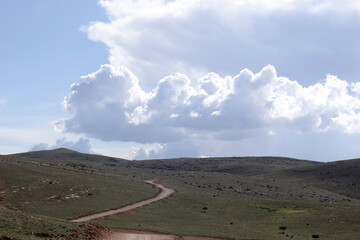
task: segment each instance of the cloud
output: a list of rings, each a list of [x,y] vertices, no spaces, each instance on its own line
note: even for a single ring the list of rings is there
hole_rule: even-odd
[[[222,0],[177,0],[173,1],[157,0],[100,0],[100,4],[106,11],[110,20],[106,22],[92,22],[87,28],[89,39],[107,44],[110,54],[109,59],[111,64],[116,66],[125,65],[138,76],[146,90],[151,89],[156,85],[158,80],[176,72],[181,72],[192,78],[198,78],[208,72],[216,72],[223,75],[235,75],[239,69],[248,68],[257,71],[267,64],[275,65],[280,73],[293,79],[301,80],[304,85],[308,85],[321,79],[325,74],[332,73],[353,81],[360,79],[360,70],[356,65],[360,50],[358,46],[360,21],[359,15],[360,7],[359,1],[311,0]]]
[[[200,157],[200,150],[198,145],[191,140],[187,139],[188,140],[177,141],[162,145],[158,143],[155,147],[146,149],[141,147],[139,148],[132,148],[130,151],[130,158],[135,160],[156,159],[175,158],[180,156],[183,157]]]
[[[301,134],[296,133],[290,129],[283,129],[274,134],[264,133],[250,134],[245,138],[237,140],[197,139],[188,139],[177,142],[172,142],[168,144],[160,144],[153,147],[149,146],[145,146],[131,149],[130,158],[135,160],[165,158],[190,157],[199,157],[203,156],[218,157],[249,156],[279,156],[320,161],[330,161],[359,158],[358,135],[354,134],[344,134],[336,132],[331,132],[315,133],[309,132]],[[171,149],[169,150],[165,149],[168,145]]]
[[[56,124],[63,127],[63,131],[73,133],[83,133],[90,137],[108,141],[116,141],[146,143],[167,143],[187,139],[206,139],[239,140],[248,136],[261,133],[277,132],[284,128],[300,134],[308,132],[319,133],[332,131],[351,134],[360,133],[360,97],[356,92],[356,85],[351,84],[332,75],[328,75],[324,81],[305,87],[300,84],[285,77],[278,77],[274,66],[268,65],[256,74],[247,69],[242,70],[238,75],[222,77],[214,73],[210,73],[197,80],[192,80],[185,75],[179,73],[162,78],[153,90],[148,92],[143,91],[136,77],[127,68],[108,65],[103,65],[99,71],[81,78],[79,83],[72,85],[70,95],[64,99],[64,106],[74,117],[60,121]]]
[[[159,144],[156,147],[148,149],[142,148],[133,148],[131,149],[129,154],[131,159],[138,160],[151,159],[162,158],[159,156],[163,156],[164,146]]]
[[[86,29],[89,39],[106,44],[109,50],[109,64],[103,65],[98,71],[81,78],[79,82],[71,86],[71,92],[63,101],[64,108],[71,114],[70,118],[61,120],[56,123],[57,128],[69,133],[82,134],[94,139],[156,145],[153,149],[147,145],[132,149],[132,156],[138,159],[185,156],[214,155],[223,156],[260,154],[302,156],[304,151],[297,151],[297,145],[318,146],[322,153],[333,136],[351,145],[354,135],[360,132],[360,81],[360,68],[356,65],[360,51],[358,44],[360,40],[360,5],[357,1],[313,0],[165,0],[100,0],[99,4],[107,11],[108,22],[91,22]],[[343,151],[355,152],[342,144]],[[334,149],[327,154],[337,156]],[[319,157],[315,151],[306,151]],[[322,146],[316,140],[326,142]]]
[[[146,124],[152,117],[152,113],[147,110],[147,102],[154,97],[155,92],[145,93],[140,87],[137,78],[126,67],[116,67],[108,65],[103,65],[98,72],[81,77],[80,82],[71,86],[71,93],[69,97],[65,98],[63,104],[66,110],[73,114],[73,118],[66,120],[57,122],[56,127],[68,132],[77,133],[84,133],[91,137],[107,141],[132,141],[144,143],[159,142],[166,142],[172,139],[177,139],[181,132],[175,129],[157,124],[150,125]]]
[[[90,142],[88,139],[80,138],[77,142],[67,141],[66,138],[61,138],[63,139],[58,139],[55,144],[56,145],[49,146],[48,144],[42,143],[36,144],[28,151],[52,150],[50,149],[65,148],[72,149],[72,150],[84,153],[91,153],[91,147]]]

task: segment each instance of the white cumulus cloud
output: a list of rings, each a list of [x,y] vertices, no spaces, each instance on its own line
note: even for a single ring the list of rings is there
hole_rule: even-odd
[[[185,156],[215,155],[244,154],[283,154],[291,156],[295,153],[311,152],[313,157],[318,153],[297,146],[310,148],[319,145],[319,153],[326,149],[326,144],[333,146],[331,154],[336,156],[334,139],[342,139],[347,143],[353,142],[353,136],[360,131],[360,81],[360,69],[357,65],[360,50],[358,46],[360,41],[360,1],[310,0],[108,0],[100,0],[99,4],[107,11],[108,21],[90,23],[85,29],[90,40],[104,43],[109,48],[109,63],[102,66],[98,71],[81,78],[79,82],[72,85],[70,94],[64,100],[63,105],[72,117],[57,122],[57,128],[69,133],[82,133],[91,138],[103,140],[156,145],[154,149],[146,146],[132,149],[131,156],[136,159]],[[355,152],[343,143],[342,151]]]
[[[159,158],[163,159],[167,158],[188,157],[201,157],[200,152],[199,145],[195,143],[191,140],[182,140],[178,141],[165,144],[159,144],[152,148],[148,148],[148,149],[140,147],[141,148],[132,148],[130,151],[130,158],[135,160],[154,159],[159,159]]]
[[[332,75],[328,75],[325,80],[319,83],[306,87],[285,77],[278,77],[274,66],[268,65],[256,74],[247,69],[242,70],[238,75],[222,77],[214,73],[210,73],[199,79],[192,80],[183,74],[176,74],[161,79],[153,90],[147,92],[142,90],[136,77],[127,68],[108,65],[103,65],[100,70],[87,76],[82,77],[78,83],[72,85],[70,95],[64,99],[64,107],[73,114],[73,118],[62,120],[57,123],[64,131],[74,133],[83,133],[90,137],[96,138],[107,141],[115,141],[149,143],[167,143],[189,138],[203,138],[237,140],[258,132],[277,132],[277,129],[289,129],[296,133],[315,132],[319,133],[330,131],[345,133],[360,133],[360,98],[353,90],[353,85]]]
[[[122,65],[126,66],[137,75],[146,89],[152,89],[159,79],[177,72],[181,72],[192,78],[198,78],[208,72],[235,75],[239,69],[248,68],[257,71],[267,64],[275,65],[282,75],[301,80],[307,85],[318,80],[326,74],[331,73],[356,81],[360,76],[360,71],[356,64],[360,51],[358,44],[360,37],[359,29],[360,25],[359,15],[360,11],[360,1],[310,0],[177,0],[172,1],[162,0],[100,0],[100,5],[106,10],[109,20],[105,22],[93,22],[86,28],[89,39],[107,44],[110,54],[109,59],[111,64],[118,66]]]

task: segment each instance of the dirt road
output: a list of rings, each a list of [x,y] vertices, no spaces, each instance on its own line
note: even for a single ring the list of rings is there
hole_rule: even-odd
[[[169,234],[165,234],[148,231],[135,230],[127,229],[112,229],[110,235],[102,239],[105,240],[234,240],[236,239],[222,238],[211,237],[191,236],[187,235],[181,236]]]
[[[157,195],[155,197],[138,202],[131,204],[125,206],[117,209],[114,209],[96,213],[71,220],[71,221],[76,222],[84,222],[109,216],[129,211],[148,205],[155,202],[159,201],[168,197],[174,193],[174,189],[165,188],[163,185],[155,183],[151,180],[146,180],[143,182],[154,185],[157,188],[161,189],[161,192]]]

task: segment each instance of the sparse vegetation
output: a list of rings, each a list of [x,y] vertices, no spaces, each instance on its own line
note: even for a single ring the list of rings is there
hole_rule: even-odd
[[[68,236],[74,234],[78,226],[78,225],[65,220],[61,220],[59,219],[30,214],[24,213],[17,211],[2,209],[0,209],[0,238],[7,239],[30,239],[34,236],[55,237],[61,237]]]
[[[9,161],[6,162],[2,161],[0,167],[0,174],[1,178],[0,187],[2,190],[0,196],[10,203],[14,208],[23,210],[29,213],[46,215],[47,216],[55,216],[59,218],[67,219],[83,215],[89,213],[108,209],[121,206],[136,201],[148,198],[156,194],[156,190],[139,180],[117,177],[110,177],[79,172],[68,171],[30,164],[19,164]]]
[[[316,234],[314,234],[313,233],[312,238],[316,239],[320,238],[320,236]]]
[[[282,231],[282,234],[284,234],[286,229],[286,227],[284,226],[280,226],[279,229],[280,230]]]
[[[118,191],[119,196],[127,196],[126,190],[134,189],[131,198],[151,195],[157,191],[139,181],[141,179],[156,179],[168,187],[175,189],[176,193],[168,199],[134,211],[95,221],[103,226],[153,230],[181,235],[187,234],[256,239],[276,239],[280,237],[278,229],[284,232],[283,238],[300,239],[308,239],[314,235],[334,239],[359,239],[360,203],[358,194],[360,187],[360,181],[355,181],[360,174],[354,170],[360,164],[359,160],[346,161],[342,163],[322,163],[283,158],[223,158],[201,159],[174,159],[154,161],[129,161],[121,160],[114,162],[109,162],[107,157],[88,160],[83,156],[78,160],[73,160],[68,155],[64,161],[56,157],[57,152],[48,151],[45,155],[32,153],[31,159],[12,155],[12,164],[0,162],[0,196],[3,200],[0,203],[31,213],[54,216],[58,210],[64,208],[67,216],[76,215],[72,210],[80,206],[75,204],[86,198],[89,202],[80,207],[86,212],[93,208],[99,209],[100,196],[110,196],[112,191]],[[26,203],[26,188],[36,181],[29,176],[41,176],[39,186],[46,190],[43,195],[35,195],[30,203]],[[70,182],[78,184],[77,190],[64,194],[63,186],[69,187]],[[31,164],[16,163],[17,160],[51,165],[53,168]],[[18,172],[14,178],[8,178],[11,183],[1,180],[12,172]],[[6,194],[1,194],[3,187],[12,190]],[[114,200],[111,204],[125,200],[122,197]],[[77,171],[74,177],[69,169]],[[22,177],[25,171],[31,173]],[[93,174],[106,174],[106,177]],[[64,214],[57,217],[67,218]],[[45,201],[46,197],[54,197]],[[70,197],[65,202],[64,197]],[[46,201],[52,202],[46,206]],[[90,185],[96,188],[91,190]],[[279,226],[287,228],[282,230]],[[338,174],[335,169],[340,169]]]

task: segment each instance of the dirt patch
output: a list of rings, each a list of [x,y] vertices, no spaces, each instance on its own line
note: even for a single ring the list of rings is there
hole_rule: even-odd
[[[150,231],[146,231],[127,229],[111,229],[110,231],[110,235],[102,239],[105,240],[242,240],[240,239],[220,238],[212,237],[196,236],[184,235],[180,235],[164,234]]]
[[[157,195],[155,197],[138,202],[116,209],[113,209],[101,212],[96,213],[71,220],[71,221],[76,222],[84,222],[109,216],[129,211],[145,206],[164,199],[168,197],[174,193],[175,192],[173,189],[165,188],[163,185],[155,183],[151,180],[147,180],[143,182],[153,185],[157,188],[161,189],[161,192]]]
[[[131,233],[112,233],[108,238],[104,238],[104,240],[175,240],[174,236],[172,235],[151,234],[147,234]]]

